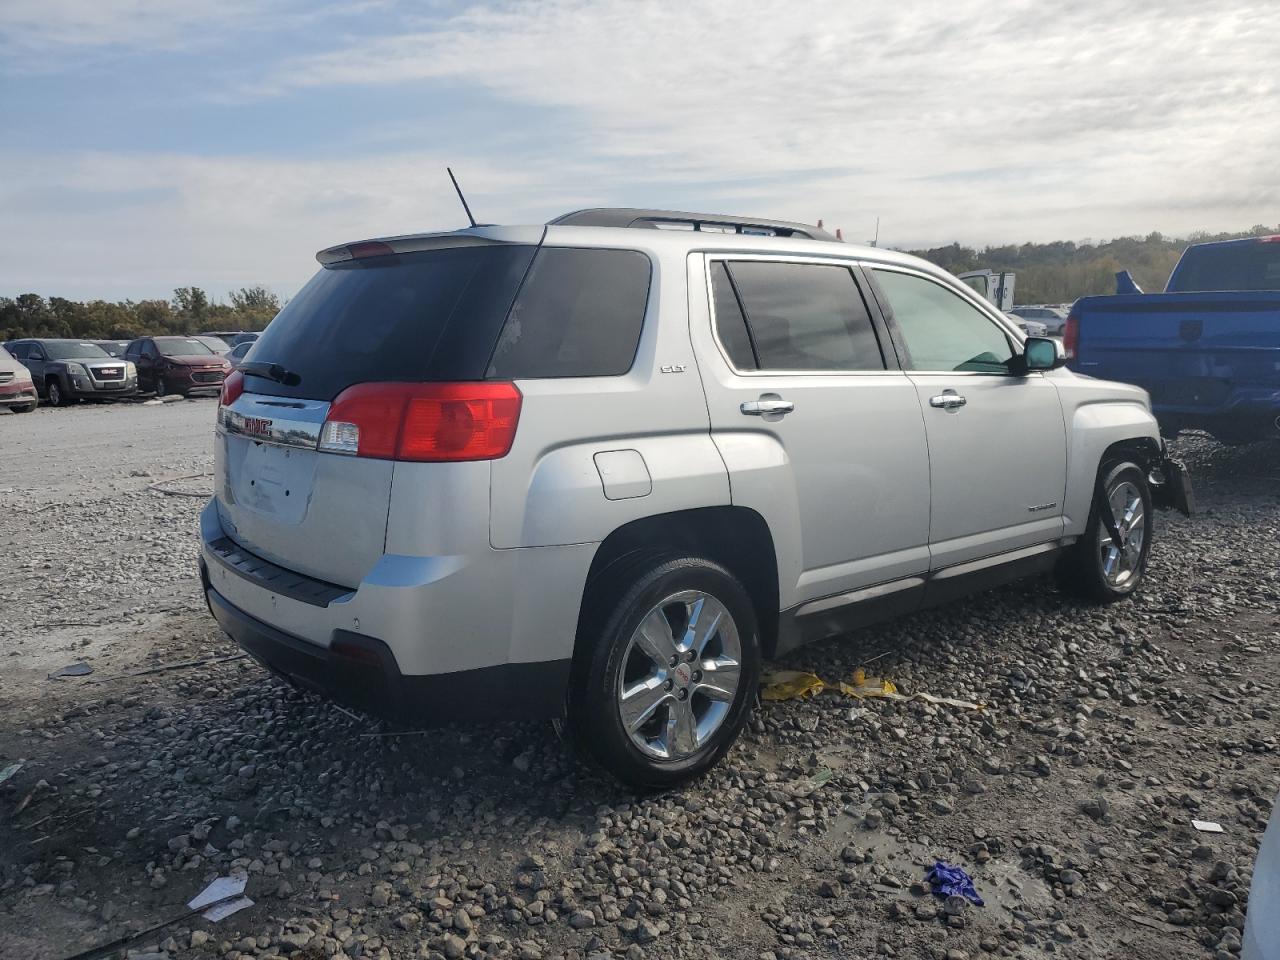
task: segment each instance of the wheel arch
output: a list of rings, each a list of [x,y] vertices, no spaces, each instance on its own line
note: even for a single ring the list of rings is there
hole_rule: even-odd
[[[625,576],[625,565],[652,554],[699,556],[723,566],[742,582],[754,606],[761,633],[762,653],[772,657],[777,641],[779,615],[777,558],[772,535],[764,518],[754,510],[740,506],[713,506],[687,509],[640,518],[619,526],[602,541],[593,558],[586,581],[579,616],[579,636],[586,618],[592,614],[589,594],[614,575]],[[582,653],[575,639],[575,660]]]

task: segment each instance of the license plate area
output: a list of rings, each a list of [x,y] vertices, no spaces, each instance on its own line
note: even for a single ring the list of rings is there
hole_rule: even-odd
[[[235,438],[228,448],[235,501],[243,507],[282,524],[293,526],[301,524],[305,518],[315,478],[316,452],[239,438]]]

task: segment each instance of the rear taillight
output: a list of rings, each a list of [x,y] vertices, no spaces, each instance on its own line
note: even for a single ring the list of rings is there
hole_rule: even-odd
[[[501,458],[510,450],[518,423],[522,396],[511,382],[466,382],[462,383],[363,383],[347,388],[332,403],[322,430],[318,448],[322,451],[374,458],[413,461],[463,461]]]
[[[240,397],[244,390],[244,377],[241,372],[235,371],[228,375],[223,382],[219,402],[221,407],[229,407]]]
[[[1073,313],[1068,316],[1064,326],[1063,341],[1065,356],[1069,359],[1074,359],[1077,353],[1079,334],[1079,317]]]

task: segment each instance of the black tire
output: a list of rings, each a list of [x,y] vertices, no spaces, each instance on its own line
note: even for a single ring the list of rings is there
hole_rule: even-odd
[[[10,407],[11,411],[15,413],[29,413],[36,409],[38,402],[34,397],[29,403],[18,405],[14,405]]]
[[[1152,499],[1146,475],[1138,465],[1128,461],[1107,463],[1101,468],[1086,528],[1080,539],[1066,551],[1057,568],[1057,576],[1063,589],[1085,599],[1100,603],[1109,603],[1130,596],[1138,587],[1144,577],[1153,538]],[[1137,491],[1141,503],[1143,537],[1127,577],[1118,583],[1108,577],[1104,569],[1102,538],[1109,535],[1104,523],[1101,496],[1110,497],[1122,484],[1131,484]],[[1123,519],[1116,516],[1117,524]]]
[[[701,776],[724,756],[740,733],[756,700],[761,661],[759,630],[753,605],[741,583],[723,567],[703,558],[641,555],[615,565],[612,571],[589,586],[580,623],[574,677],[569,694],[568,727],[573,744],[584,758],[594,762],[623,784],[642,791],[667,789]],[[622,721],[619,691],[625,675],[637,655],[629,646],[642,621],[662,602],[690,590],[705,595],[721,604],[737,630],[739,675],[733,697],[715,729],[690,754],[666,760],[647,753],[631,738]],[[686,698],[691,710],[720,708],[691,687],[676,686],[675,691],[693,690]],[[653,713],[653,723],[660,724],[669,703]],[[679,666],[670,675],[700,679],[701,672],[681,674]],[[716,633],[710,643],[724,643],[724,634]],[[688,665],[694,671],[700,660]]]
[[[168,393],[164,378],[161,376],[156,379],[154,394],[157,399],[165,397]]]
[[[50,378],[46,384],[46,391],[50,405],[56,407],[66,405],[69,401],[62,386],[57,378]]]

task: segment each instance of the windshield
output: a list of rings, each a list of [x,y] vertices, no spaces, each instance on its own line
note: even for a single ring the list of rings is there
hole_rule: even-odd
[[[250,375],[247,390],[279,396],[331,400],[349,385],[367,382],[483,379],[499,332],[535,250],[531,245],[488,244],[428,250],[347,261],[323,267],[274,319],[256,342],[253,361],[280,365],[292,375],[287,383]]]
[[[54,360],[110,358],[110,354],[94,343],[70,341],[44,341],[43,346],[50,360]]]
[[[208,356],[213,355],[213,351],[198,339],[161,340],[157,338],[156,344],[161,354],[168,357],[189,356]]]
[[[1251,241],[1193,247],[1187,249],[1170,279],[1168,292],[1239,291],[1280,291],[1280,242]]]

